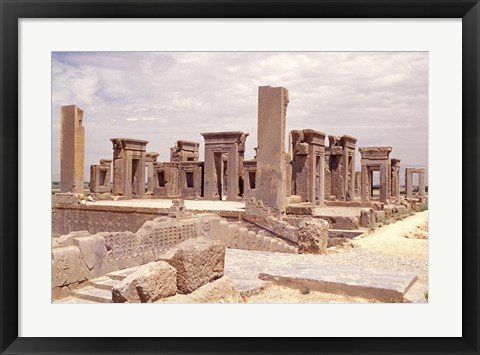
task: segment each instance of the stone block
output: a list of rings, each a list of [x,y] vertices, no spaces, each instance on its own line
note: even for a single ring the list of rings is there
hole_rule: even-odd
[[[361,210],[361,212],[360,223],[361,227],[372,228],[375,226],[375,219],[374,212],[372,208],[365,208]]]
[[[239,246],[239,226],[236,224],[229,224],[228,228],[229,230],[229,247],[234,248],[238,248]]]
[[[278,252],[279,250],[279,241],[275,238],[270,238],[270,243],[269,250],[272,252]]]
[[[247,249],[248,251],[247,245],[248,247],[248,240],[247,242],[248,236],[248,229],[243,227],[239,228],[239,239],[238,248],[241,249]]]
[[[78,200],[76,196],[72,193],[58,193],[53,196],[53,203],[65,205],[74,205],[78,204]]]
[[[229,230],[228,228],[229,224],[226,220],[220,220],[219,223],[219,239],[224,245],[229,246],[228,242],[229,242],[228,234]]]
[[[383,211],[376,211],[374,212],[376,223],[378,223],[385,224],[386,220],[386,218],[385,211],[381,210]]]
[[[66,247],[52,249],[52,287],[66,286],[67,285],[87,280],[90,274],[81,252],[79,248],[75,246],[70,246]]]
[[[320,219],[308,219],[300,222],[298,232],[298,252],[302,254],[307,253],[317,254],[321,254],[326,253],[328,242],[328,233],[329,225],[327,221]]]
[[[90,271],[90,278],[98,277],[106,273],[105,264],[106,260],[105,259],[107,250],[104,238],[95,234],[94,236],[86,236],[78,238],[74,238],[73,242],[80,250],[87,266]]]
[[[117,285],[112,288],[112,298],[113,302],[118,303],[128,302],[133,303],[143,302],[141,303],[154,302],[161,298],[172,296],[176,294],[177,273],[174,267],[163,261],[149,263],[143,266],[133,273],[125,278]]]
[[[177,270],[177,292],[184,294],[190,293],[207,283],[223,276],[224,271],[225,253],[225,246],[218,242],[201,237],[198,238],[187,240],[179,244],[173,248],[160,255],[159,259],[167,262]]]
[[[252,231],[250,231],[248,232],[247,245],[247,250],[256,250],[258,249],[258,245],[256,233]]]

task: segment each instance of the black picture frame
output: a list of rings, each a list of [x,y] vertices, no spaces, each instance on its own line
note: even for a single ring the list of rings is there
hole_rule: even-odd
[[[0,272],[0,352],[7,354],[28,354],[160,353],[164,354],[203,353],[267,354],[272,353],[366,353],[401,354],[414,353],[479,354],[479,232],[480,216],[478,208],[479,196],[480,53],[480,6],[477,0],[315,0],[308,1],[282,0],[198,0],[146,0],[134,1],[42,0],[34,1],[0,0],[1,35],[0,52],[1,77],[0,116],[0,251],[1,255]],[[22,18],[134,18],[142,18],[235,18],[239,17],[268,18],[462,18],[462,87],[463,93],[462,106],[462,186],[462,247],[463,259],[462,328],[463,336],[459,338],[223,338],[216,339],[204,338],[18,338],[18,171],[18,59],[18,20]]]

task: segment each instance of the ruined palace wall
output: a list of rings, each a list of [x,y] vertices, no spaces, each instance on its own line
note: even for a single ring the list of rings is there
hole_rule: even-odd
[[[59,205],[55,204],[52,209],[52,236],[54,237],[67,234],[74,231],[87,231],[92,234],[100,232],[115,232],[126,231],[135,232],[147,221],[152,220],[159,216],[168,215],[168,208],[150,208],[120,206],[72,205]],[[238,219],[240,214],[238,211],[216,211],[221,217]],[[195,213],[209,213],[209,210],[199,210]]]
[[[105,231],[112,232],[130,231],[135,233],[147,220],[152,220],[160,215],[168,215],[168,209],[147,209],[127,207],[118,208],[111,206],[71,206],[65,207],[58,207],[52,208],[52,236],[57,236],[69,233],[75,231],[87,231],[92,234]]]
[[[257,233],[248,230],[237,223],[230,223],[225,219],[215,214],[202,214],[178,218],[160,217],[144,223],[139,230],[134,233],[130,231],[106,232],[91,234],[85,231],[72,232],[52,239],[52,299],[67,297],[71,291],[85,284],[88,280],[99,277],[109,272],[145,264],[159,259],[160,255],[167,250],[188,239],[203,237],[219,241],[229,248],[290,253],[297,253],[297,248],[281,240],[270,237],[261,232]]]

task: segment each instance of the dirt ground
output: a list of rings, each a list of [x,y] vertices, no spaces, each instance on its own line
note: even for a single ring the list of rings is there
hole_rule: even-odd
[[[428,211],[423,211],[407,217],[395,223],[383,226],[360,236],[356,237],[352,242],[353,246],[337,248],[330,248],[327,258],[332,259],[332,263],[347,264],[365,268],[381,268],[393,270],[412,272],[418,276],[418,280],[413,286],[423,294],[428,295]],[[258,294],[245,298],[246,303],[373,303],[378,301],[357,297],[351,297],[344,295],[337,295],[307,290],[294,289],[275,285],[271,285]],[[317,256],[324,258],[326,256]]]

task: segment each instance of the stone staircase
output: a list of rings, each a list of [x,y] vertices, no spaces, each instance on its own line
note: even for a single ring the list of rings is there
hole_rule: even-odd
[[[56,301],[53,303],[112,303],[112,295],[111,291],[113,287],[121,282],[125,278],[137,270],[141,266],[134,267],[108,273],[103,276],[90,280],[89,279],[88,285],[82,288],[72,291],[72,296],[67,298]]]

